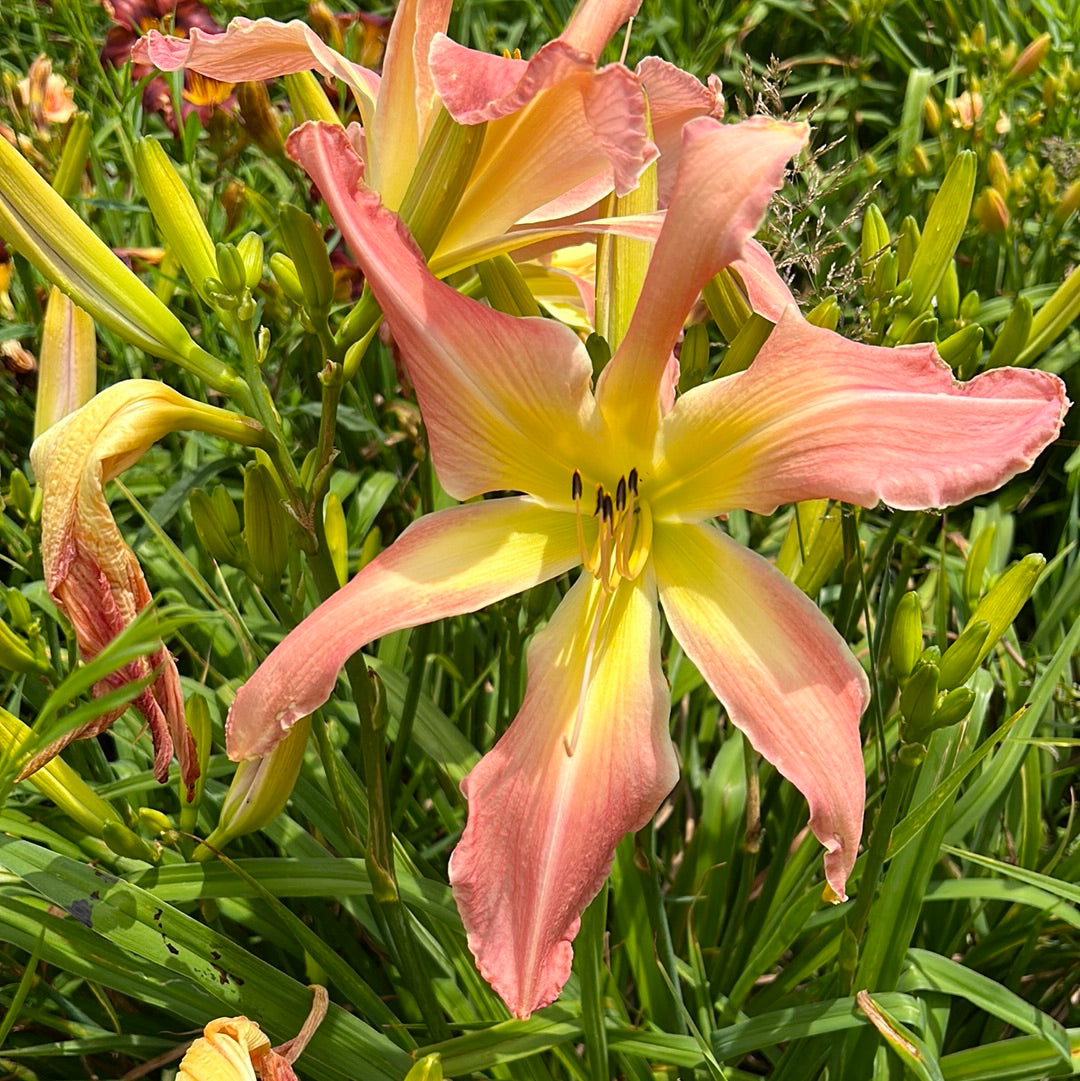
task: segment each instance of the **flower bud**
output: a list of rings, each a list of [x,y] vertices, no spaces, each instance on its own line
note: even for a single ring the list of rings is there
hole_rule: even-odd
[[[9,475],[8,502],[23,520],[29,520],[33,513],[33,492],[23,471],[15,468]]]
[[[253,232],[247,232],[235,246],[244,266],[244,284],[249,289],[254,289],[261,282],[263,271],[264,245],[261,237]]]
[[[229,529],[227,523],[222,520],[215,500],[201,489],[194,489],[189,498],[190,508],[194,525],[200,541],[207,552],[216,562],[237,565],[237,550],[235,541],[239,533],[239,521],[235,509],[229,501],[233,517],[237,519],[235,532]]]
[[[23,673],[43,673],[49,671],[51,666],[43,654],[39,655],[30,644],[0,619],[0,670]]]
[[[960,318],[969,322],[973,320],[977,317],[981,307],[981,299],[977,290],[972,290],[964,296],[961,302],[960,309]]]
[[[53,285],[50,291],[42,328],[38,387],[35,405],[34,438],[93,397],[96,390],[96,339],[93,319]]]
[[[1040,68],[1048,53],[1051,42],[1051,34],[1044,33],[1027,45],[1013,63],[1006,77],[1011,80],[1018,80],[1026,78],[1032,75]]]
[[[205,285],[206,280],[218,275],[214,245],[204,223],[204,214],[200,211],[175,166],[156,139],[146,137],[136,141],[134,156],[136,174],[157,228],[170,252],[178,259],[191,285],[204,300],[210,300]]]
[[[897,241],[897,270],[898,278],[902,280],[909,277],[916,250],[921,238],[921,231],[915,218],[908,214],[902,222]]]
[[[744,292],[736,282],[734,274],[729,268],[725,268],[703,287],[703,297],[711,315],[725,341],[731,343],[742,327],[750,318],[752,313]]]
[[[1026,345],[1031,332],[1033,317],[1033,311],[1030,299],[1025,296],[1019,296],[1014,303],[1009,315],[994,344],[987,364],[988,368],[1000,367],[1014,364]]]
[[[326,312],[334,299],[333,271],[321,230],[310,216],[295,206],[284,204],[280,212],[280,224],[282,239],[295,269],[296,276],[301,287],[304,306],[311,312]]]
[[[1036,553],[1031,553],[1009,567],[988,590],[976,607],[970,619],[969,624],[985,620],[990,626],[976,664],[981,664],[1009,627],[1030,596],[1046,562],[1045,557]]]
[[[418,1061],[413,1065],[405,1077],[404,1081],[443,1081],[443,1072],[440,1055],[436,1053],[431,1053]]]
[[[331,491],[326,496],[323,503],[324,533],[328,550],[339,586],[343,586],[348,579],[348,543],[347,526],[341,501],[335,492]]]
[[[1003,156],[999,150],[995,149],[990,152],[987,161],[987,174],[991,184],[1004,198],[1008,193],[1011,181],[1010,172]]]
[[[235,245],[218,242],[215,247],[216,278],[220,283],[223,291],[234,296],[239,296],[246,287],[246,269],[243,261]]]
[[[24,595],[16,587],[7,587],[3,592],[3,598],[8,610],[8,613],[15,628],[24,633],[35,634],[38,629],[37,624],[33,617],[29,603]]]
[[[989,621],[972,619],[965,627],[955,641],[944,651],[939,666],[939,686],[944,690],[951,690],[965,683],[976,670],[985,654],[983,649],[990,629]]]
[[[156,864],[160,859],[160,848],[156,848],[129,829],[121,821],[105,821],[102,833],[102,838],[107,846],[117,855],[150,864]]]
[[[906,680],[912,675],[918,663],[922,650],[922,624],[921,603],[917,592],[909,591],[903,595],[896,608],[890,633],[890,653],[894,670],[901,680]]]
[[[975,692],[966,687],[958,687],[947,694],[930,719],[930,730],[936,730],[954,725],[965,719],[970,712],[975,702]]]
[[[917,666],[900,694],[900,709],[908,727],[915,733],[926,727],[936,707],[938,692],[938,669],[935,664],[923,662]]]
[[[925,127],[932,135],[936,135],[940,132],[942,119],[941,110],[935,99],[929,94],[924,98],[923,105],[923,119]]]
[[[315,76],[309,71],[303,71],[284,76],[284,83],[297,128],[308,120],[334,124],[341,126],[341,121]]]
[[[77,114],[70,124],[61,159],[53,180],[53,189],[66,201],[78,194],[87,162],[92,135],[90,117],[85,114]]]
[[[835,296],[829,296],[808,313],[806,317],[807,321],[813,325],[829,330],[835,330],[839,322],[840,314],[840,309]]]
[[[239,763],[223,803],[217,826],[206,839],[206,844],[195,851],[194,858],[199,861],[211,858],[214,849],[219,849],[233,839],[256,831],[271,823],[284,809],[293,791],[303,760],[311,724],[310,717],[303,717],[293,725],[288,734],[265,757],[246,760]]]
[[[959,314],[959,306],[960,300],[958,278],[955,258],[948,261],[945,271],[938,286],[935,298],[938,315],[943,323],[950,324],[954,322]]]
[[[974,323],[960,328],[937,345],[938,353],[953,369],[961,379],[967,379],[974,372],[977,362],[981,355],[984,332],[982,327]]]
[[[1011,223],[1011,219],[1008,209],[1002,196],[995,188],[986,187],[976,200],[973,209],[975,217],[984,232],[993,235],[1000,235],[1008,229]]]
[[[997,531],[997,524],[991,523],[983,528],[970,546],[965,564],[962,582],[962,595],[969,610],[974,609],[982,592],[982,587]]]
[[[269,469],[261,463],[255,462],[246,469],[244,479],[244,540],[253,565],[267,583],[278,583],[288,563],[289,553],[289,523],[277,485]]]
[[[284,157],[285,151],[284,144],[276,112],[271,104],[265,82],[260,81],[253,82],[240,82],[236,87],[236,96],[242,121],[246,132],[263,152],[273,157]]]
[[[514,261],[504,252],[482,261],[476,266],[483,292],[492,308],[517,317],[539,317],[541,313],[539,305]]]
[[[304,292],[295,265],[291,259],[282,253],[274,253],[270,256],[269,263],[270,269],[276,281],[290,301],[299,306],[303,306],[305,302]]]
[[[703,382],[707,374],[710,356],[710,346],[708,330],[704,323],[696,323],[686,328],[679,354],[679,392],[683,393]]]
[[[887,225],[881,211],[875,203],[869,203],[864,213],[861,233],[860,252],[860,260],[864,277],[869,275],[874,265],[890,244],[890,237]]]
[[[1065,191],[1060,200],[1054,208],[1054,217],[1059,224],[1063,224],[1080,206],[1080,178],[1072,182]]]

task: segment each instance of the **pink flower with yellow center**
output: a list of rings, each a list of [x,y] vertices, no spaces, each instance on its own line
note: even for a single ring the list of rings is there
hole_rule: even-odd
[[[394,630],[470,611],[581,567],[576,580],[528,651],[528,684],[521,710],[506,733],[465,780],[469,821],[448,870],[476,964],[517,1017],[552,1002],[568,977],[580,915],[607,876],[618,839],[647,822],[676,781],[678,769],[668,730],[670,703],[660,655],[661,609],[677,640],[749,740],[809,800],[810,828],[825,847],[825,877],[841,899],[861,835],[865,784],[858,721],[868,699],[867,678],[841,638],[812,602],[766,560],[733,541],[716,520],[736,507],[767,515],[783,503],[820,498],[907,508],[944,506],[993,489],[1030,463],[1057,434],[1066,403],[1061,381],[1045,372],[1003,369],[960,385],[930,344],[890,349],[860,345],[809,324],[787,303],[751,368],[675,396],[674,345],[704,283],[734,261],[752,282],[761,249],[747,246],[789,159],[807,140],[805,126],[756,119],[732,126],[701,117],[685,125],[670,201],[629,327],[594,389],[590,358],[575,333],[549,319],[514,319],[458,294],[433,277],[404,227],[363,182],[361,164],[341,129],[304,126],[288,144],[322,192],[386,316],[416,389],[440,482],[463,505],[424,516],[289,635],[238,693],[228,721],[229,753],[236,758],[265,754],[294,723],[332,695],[339,668],[353,651]]]

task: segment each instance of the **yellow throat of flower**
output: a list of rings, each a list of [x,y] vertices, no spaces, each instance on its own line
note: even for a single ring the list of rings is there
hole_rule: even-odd
[[[612,495],[602,484],[597,484],[593,516],[599,519],[596,539],[591,547],[586,543],[582,503],[584,484],[580,471],[575,470],[572,477],[572,494],[577,522],[577,532],[583,567],[598,580],[607,593],[613,593],[620,579],[633,580],[639,576],[649,558],[652,536],[652,518],[648,503],[640,498],[638,471],[633,467],[628,474],[620,477]]]

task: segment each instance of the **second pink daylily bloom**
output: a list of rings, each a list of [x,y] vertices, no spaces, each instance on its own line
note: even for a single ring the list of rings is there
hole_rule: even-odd
[[[548,319],[514,319],[461,296],[434,278],[400,222],[365,185],[349,142],[306,127],[293,134],[289,147],[324,193],[382,308],[415,384],[440,482],[463,505],[423,517],[285,639],[237,695],[227,727],[232,757],[266,754],[296,720],[330,697],[343,660],[367,643],[396,629],[474,610],[582,566],[550,622],[530,643],[526,698],[510,729],[465,780],[469,822],[450,862],[450,879],[478,966],[517,1017],[553,1001],[568,978],[580,914],[605,880],[618,839],[645,824],[677,780],[678,767],[668,732],[670,701],[660,655],[660,607],[679,642],[750,741],[809,801],[811,828],[826,849],[825,876],[840,899],[859,844],[865,795],[859,721],[869,694],[864,671],[814,604],[763,558],[737,544],[712,520],[736,507],[767,515],[786,502],[826,497],[868,506],[937,507],[990,490],[1027,466],[1058,433],[1065,404],[1062,382],[1043,371],[997,370],[960,385],[929,344],[892,350],[860,345],[809,324],[789,306],[749,371],[700,386],[674,400],[672,349],[705,281],[741,255],[806,127],[758,119],[730,126],[702,117],[686,125],[670,202],[633,320],[594,391],[590,359],[576,334]]]

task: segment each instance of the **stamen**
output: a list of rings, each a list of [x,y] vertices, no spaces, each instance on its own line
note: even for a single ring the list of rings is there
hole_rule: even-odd
[[[629,490],[636,496],[638,495],[638,472],[636,467],[631,469],[628,479]]]
[[[583,488],[580,472],[575,470],[572,477],[572,497],[575,507],[576,529],[578,543],[583,565],[591,572],[589,554],[585,539],[581,506],[581,500]]]
[[[620,477],[617,487],[615,503],[616,509],[620,512],[625,511],[627,500],[627,483],[625,477]]]
[[[596,505],[592,516],[596,516],[600,514],[603,505],[604,491],[603,487],[598,485],[596,492]]]
[[[572,499],[576,502],[580,501],[583,491],[582,477],[579,471],[575,469],[572,478]]]

